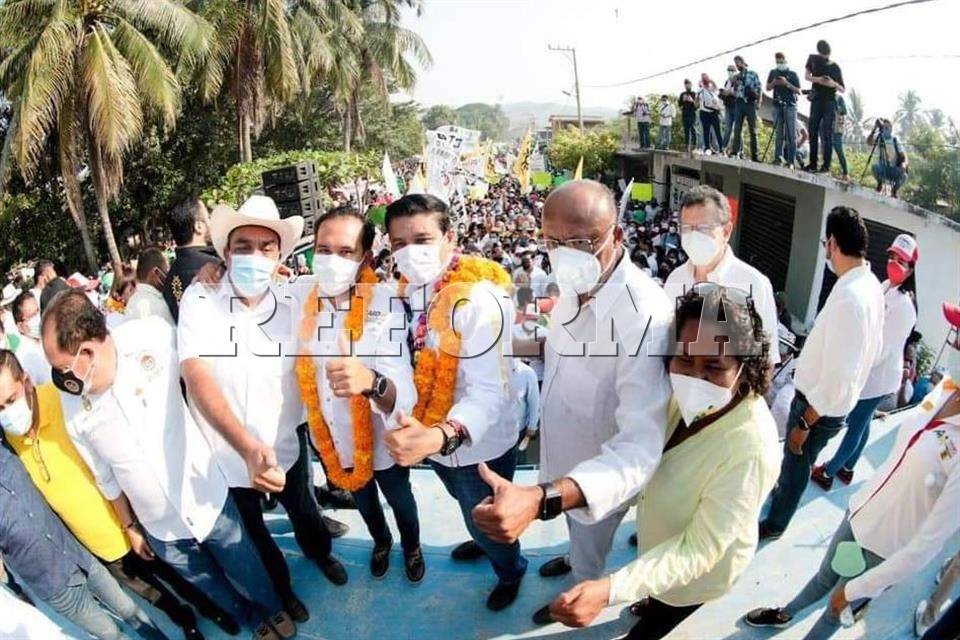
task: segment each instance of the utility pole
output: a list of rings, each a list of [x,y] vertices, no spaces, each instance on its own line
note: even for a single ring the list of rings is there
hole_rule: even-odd
[[[581,101],[577,62],[576,55],[576,48],[567,46],[558,46],[548,45],[548,49],[552,51],[558,51],[571,53],[574,73],[575,87],[575,95],[577,107],[577,116],[579,129],[582,134],[584,130],[581,106]]]

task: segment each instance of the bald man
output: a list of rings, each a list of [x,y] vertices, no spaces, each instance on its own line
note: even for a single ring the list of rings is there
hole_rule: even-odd
[[[547,197],[542,218],[542,235],[562,293],[554,309],[544,349],[545,367],[542,396],[540,456],[542,485],[524,488],[494,477],[494,498],[474,508],[473,517],[479,528],[496,540],[515,540],[534,519],[550,519],[565,511],[570,537],[569,558],[556,558],[541,566],[540,574],[548,577],[573,572],[576,582],[601,579],[614,534],[633,497],[643,488],[657,467],[663,447],[670,387],[663,360],[672,307],[663,290],[631,262],[623,247],[623,232],[616,223],[618,210],[611,191],[595,181],[582,180],[566,183]],[[549,605],[534,613],[534,622],[544,624],[552,620]]]

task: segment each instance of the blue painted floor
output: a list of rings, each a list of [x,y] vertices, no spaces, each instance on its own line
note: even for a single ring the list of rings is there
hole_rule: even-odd
[[[536,628],[529,619],[532,613],[569,585],[568,578],[543,579],[535,572],[541,563],[565,549],[566,530],[562,518],[549,523],[535,523],[523,538],[524,551],[530,561],[530,570],[516,602],[504,612],[493,613],[484,608],[485,597],[496,581],[486,561],[461,564],[449,559],[450,548],[468,537],[458,509],[430,470],[416,470],[412,478],[419,507],[428,575],[420,586],[412,586],[405,580],[399,544],[395,548],[391,571],[382,581],[374,581],[367,570],[371,543],[357,511],[329,512],[352,527],[347,536],[335,541],[335,551],[347,568],[351,579],[345,587],[334,587],[299,551],[283,513],[269,514],[270,526],[288,557],[297,593],[310,609],[311,619],[300,627],[299,637],[338,640],[430,638],[450,639],[533,638],[609,639],[624,635],[635,621],[624,607],[609,607],[591,629],[571,630],[557,624]],[[783,604],[797,592],[818,566],[832,533],[839,522],[850,494],[885,458],[894,440],[895,421],[877,420],[853,486],[836,488],[828,495],[812,484],[804,497],[804,503],[783,539],[761,548],[751,565],[726,598],[706,605],[675,630],[670,638],[686,639],[769,638],[802,638],[821,612],[817,609],[788,629],[775,633],[745,628],[739,618],[753,607]],[[912,638],[913,611],[917,601],[931,592],[938,560],[905,584],[899,585],[874,602],[862,622],[835,635],[839,640],[866,638],[878,640]],[[629,561],[634,551],[626,541],[633,528],[632,510],[618,532],[608,565],[615,568]],[[208,638],[221,640],[227,637],[204,620],[201,627]],[[519,471],[518,482],[534,483],[534,471]],[[960,541],[956,540],[940,556],[945,557],[956,551]],[[822,456],[831,455],[841,439],[836,437]],[[166,626],[172,639],[181,637],[177,630]]]

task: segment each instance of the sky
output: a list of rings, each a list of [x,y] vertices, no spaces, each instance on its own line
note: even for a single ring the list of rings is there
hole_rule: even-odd
[[[425,0],[425,10],[419,18],[412,12],[405,14],[405,25],[420,33],[434,57],[434,66],[421,72],[412,97],[423,105],[444,104],[455,106],[470,102],[507,103],[526,100],[576,105],[563,91],[573,91],[573,71],[569,55],[548,50],[548,44],[576,46],[583,106],[623,107],[631,95],[682,91],[682,79],[706,72],[720,83],[733,54],[649,81],[612,88],[596,86],[634,79],[797,27],[870,8],[891,4],[896,0],[682,0]],[[867,117],[894,115],[900,94],[911,88],[920,94],[923,109],[938,107],[960,122],[960,0],[937,0],[924,4],[911,5],[816,28],[738,51],[765,81],[776,51],[783,51],[800,77],[807,56],[821,37],[831,43],[833,59],[841,65],[848,90],[856,89],[864,99]]]

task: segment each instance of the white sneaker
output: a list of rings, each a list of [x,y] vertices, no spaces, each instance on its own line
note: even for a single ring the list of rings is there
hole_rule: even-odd
[[[923,616],[927,606],[927,600],[921,600],[918,604],[915,613],[915,621],[914,630],[917,638],[923,636],[932,625],[923,624]],[[934,622],[952,605],[952,599],[947,599],[941,608],[937,613]]]

